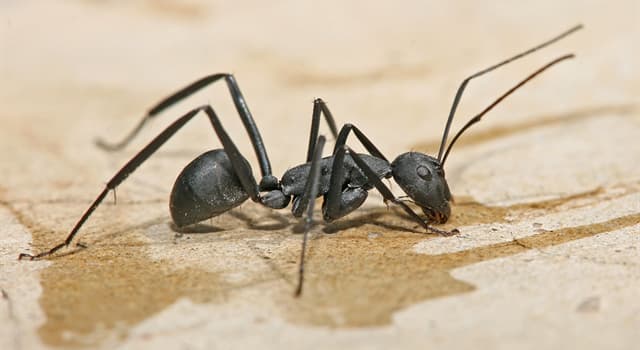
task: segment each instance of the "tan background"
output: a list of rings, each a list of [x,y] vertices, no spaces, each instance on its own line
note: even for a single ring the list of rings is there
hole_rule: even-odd
[[[640,241],[638,233],[640,218],[640,114],[637,103],[640,92],[640,6],[637,1],[438,2],[402,1],[379,5],[363,2],[322,1],[317,2],[81,1],[46,2],[9,0],[0,2],[0,226],[0,289],[0,349],[24,349],[58,347],[139,348],[395,348],[460,347],[524,349],[557,348],[635,348],[640,340]],[[122,164],[180,113],[203,103],[213,103],[242,151],[253,161],[250,148],[223,85],[211,87],[161,116],[121,153],[104,153],[92,145],[99,135],[114,141],[126,134],[148,107],[171,91],[205,74],[224,71],[235,73],[259,125],[277,176],[304,159],[313,98],[324,97],[340,123],[351,122],[361,127],[389,158],[409,149],[434,153],[457,85],[467,75],[548,38],[580,22],[586,29],[549,48],[469,85],[453,130],[503,91],[552,58],[572,51],[579,57],[554,68],[510,98],[463,138],[447,164],[449,183],[457,201],[447,228],[457,227],[462,233],[449,239],[424,235],[394,210],[386,210],[378,194],[372,193],[366,207],[333,225],[316,225],[308,262],[308,282],[302,299],[292,298],[300,240],[289,210],[270,211],[250,202],[199,227],[202,232],[175,237],[166,206],[172,183],[181,168],[202,151],[219,146],[204,117],[191,123],[119,188],[117,206],[109,198],[86,224],[78,239],[90,247],[38,262],[17,262],[15,256],[24,251],[38,252],[62,239],[105,183]]]

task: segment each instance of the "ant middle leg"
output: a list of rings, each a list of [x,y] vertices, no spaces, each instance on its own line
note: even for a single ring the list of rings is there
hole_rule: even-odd
[[[312,161],[317,142],[315,141],[320,140],[318,136],[319,132],[320,120],[321,114],[324,115],[326,121],[335,140],[338,134],[335,120],[333,116],[325,102],[320,98],[315,98],[312,115],[312,122],[310,131],[310,135],[308,145],[306,162],[308,163]]]
[[[298,274],[298,282],[295,293],[296,297],[301,296],[304,278],[304,264],[309,232],[313,223],[313,213],[315,201],[319,191],[320,172],[322,153],[325,142],[324,136],[319,136],[315,143],[314,150],[311,160],[311,165],[309,175],[306,182],[304,192],[299,202],[298,208],[303,211],[305,211],[304,222],[304,230]]]

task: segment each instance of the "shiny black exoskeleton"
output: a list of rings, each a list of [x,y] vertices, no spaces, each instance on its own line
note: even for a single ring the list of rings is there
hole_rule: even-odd
[[[314,197],[324,196],[323,217],[325,221],[330,222],[348,214],[361,206],[367,198],[369,190],[382,183],[378,179],[393,177],[403,190],[422,210],[427,216],[427,220],[420,220],[421,224],[431,230],[427,223],[446,223],[451,211],[449,203],[451,195],[445,179],[443,170],[435,158],[416,152],[403,153],[392,164],[380,155],[357,154],[360,160],[366,164],[375,175],[375,179],[370,180],[366,173],[357,165],[352,154],[339,150],[337,154],[319,160],[318,188]],[[251,197],[243,187],[239,176],[237,176],[227,155],[222,148],[204,153],[191,162],[178,176],[171,194],[170,207],[173,220],[179,227],[190,225],[223,213],[241,204]],[[292,199],[292,211],[295,216],[300,217],[309,203],[303,200],[311,169],[311,161],[287,170],[277,187],[258,196],[258,201],[264,205],[274,209],[285,208]],[[249,171],[243,175],[255,182],[245,159],[241,158]],[[349,130],[355,127],[348,124],[342,130]],[[390,197],[385,200],[398,201],[395,197]],[[437,233],[446,233],[437,229]]]
[[[233,75],[229,74],[213,74],[196,81],[162,100],[150,110],[135,129],[120,143],[112,145],[99,141],[98,145],[107,150],[116,150],[125,147],[150,119],[171,106],[214,82],[223,80],[226,84],[255,151],[261,172],[260,182],[256,181],[249,163],[230,138],[213,108],[207,105],[193,109],[172,123],[118,171],[78,221],[64,241],[45,252],[34,255],[23,253],[18,258],[36,259],[50,255],[70,244],[81,227],[110,191],[118,186],[193,117],[203,112],[209,119],[223,147],[202,154],[184,168],[175,182],[170,201],[172,219],[178,227],[184,227],[221,214],[239,205],[248,199],[274,209],[284,208],[291,202],[294,216],[305,216],[305,228],[296,295],[300,295],[302,287],[305,249],[316,197],[323,196],[322,212],[324,220],[328,222],[341,218],[360,207],[374,188],[382,194],[384,201],[398,206],[426,230],[444,235],[455,233],[434,228],[430,225],[445,223],[451,215],[450,202],[452,198],[443,167],[451,149],[460,135],[506,97],[540,73],[555,64],[574,55],[566,55],[555,59],[533,73],[502,95],[462,127],[447,146],[448,133],[457,107],[463,92],[470,80],[553,43],[582,27],[577,26],[544,43],[472,75],[463,81],[455,96],[443,134],[437,158],[422,153],[410,152],[402,154],[390,163],[364,133],[354,125],[345,124],[338,133],[334,119],[326,105],[321,99],[315,99],[306,162],[290,169],[278,180],[272,173],[265,146],[253,117]],[[323,114],[336,141],[331,157],[321,157],[326,138],[319,136],[320,118]],[[383,182],[383,178],[393,178],[410,199],[401,199],[395,196]],[[352,132],[369,154],[359,154],[351,151],[347,144],[348,137]],[[421,217],[405,202],[411,202],[421,209],[426,218]]]

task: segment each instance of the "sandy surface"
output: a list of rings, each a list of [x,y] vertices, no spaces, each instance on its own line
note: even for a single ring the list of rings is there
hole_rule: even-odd
[[[0,1],[0,228],[0,349],[76,348],[167,349],[302,348],[312,349],[457,348],[525,349],[578,348],[631,349],[640,342],[640,162],[640,66],[640,5],[635,2],[542,1],[531,3],[458,1],[454,3],[406,1],[380,6],[327,0],[312,6],[292,1],[269,2],[142,1],[118,2],[76,1],[44,2]],[[237,144],[258,171],[251,148],[223,85],[207,88],[156,119],[123,152],[107,153],[94,146],[96,137],[116,141],[125,135],[152,104],[181,86],[212,72],[234,72],[261,130],[276,176],[304,161],[313,99],[325,98],[339,123],[357,124],[389,158],[408,150],[435,153],[455,89],[464,77],[579,23],[586,29],[549,48],[471,83],[465,94],[453,130],[530,72],[564,53],[576,53],[576,59],[558,65],[509,98],[462,138],[447,162],[448,181],[456,201],[446,229],[458,228],[461,234],[449,238],[426,235],[399,211],[387,209],[374,190],[364,208],[330,225],[316,224],[309,252],[304,296],[293,298],[301,239],[289,210],[272,211],[251,202],[193,228],[193,232],[177,237],[168,212],[168,197],[175,177],[192,158],[219,145],[205,118],[193,120],[117,189],[117,206],[109,196],[81,230],[78,240],[88,248],[73,247],[43,261],[16,261],[20,252],[39,252],[61,241],[116,170],[180,114],[205,102],[214,105]]]

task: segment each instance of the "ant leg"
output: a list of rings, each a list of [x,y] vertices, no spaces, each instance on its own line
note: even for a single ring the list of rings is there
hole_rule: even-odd
[[[373,156],[388,161],[366,136],[355,126],[351,124],[345,124],[341,130],[336,143],[336,148],[334,151],[334,161],[329,191],[326,196],[325,220],[330,221],[345,215],[359,207],[366,198],[368,193],[363,189],[357,188],[348,190],[348,192],[342,192],[342,186],[345,170],[343,165],[344,161],[344,154],[348,153],[359,167],[365,174],[368,180],[383,196],[385,203],[390,202],[401,207],[408,215],[428,231],[434,232],[445,236],[449,236],[457,232],[457,230],[449,231],[440,230],[427,224],[424,220],[402,201],[394,196],[387,186],[381,180],[379,174],[356,153],[351,150],[345,143],[350,132],[353,131],[358,139]],[[349,192],[349,196],[344,196]]]
[[[326,200],[334,204],[325,212],[324,221],[332,221],[339,218],[360,207],[367,197],[367,191],[361,188],[352,188],[343,192],[341,191],[345,176],[344,161],[344,155],[338,155],[333,161],[332,172],[329,189],[334,191],[333,195],[326,194],[327,198],[332,198],[332,201]],[[380,159],[386,164],[385,169],[380,169],[380,175],[386,177],[388,165],[388,160],[366,136],[355,126],[351,124],[345,124],[336,138],[336,147],[333,152],[334,158],[345,143],[350,132],[353,131],[357,137],[371,155]],[[304,210],[295,204],[299,201],[294,200],[294,205],[292,211],[293,215],[297,217],[301,216]],[[317,132],[317,126],[319,122],[319,110],[318,115],[312,126],[311,137]],[[318,105],[324,105],[323,101],[319,101]],[[311,141],[309,147],[313,147]],[[331,118],[331,114],[327,115]]]
[[[357,138],[372,156],[379,159],[383,166],[375,166],[375,171],[368,167],[373,173],[376,180],[379,181],[380,177],[390,177],[389,163],[386,158],[370,140],[370,139],[355,126],[351,124],[345,124],[342,128],[337,138],[335,148],[333,154],[334,158],[332,168],[329,189],[325,196],[326,200],[323,207],[323,212],[325,221],[332,221],[346,215],[361,206],[368,196],[367,189],[359,187],[347,188],[343,190],[346,173],[345,162],[345,154],[352,152],[345,145],[347,138],[352,130]],[[374,184],[373,180],[368,183]]]
[[[373,143],[358,128],[352,124],[346,123],[341,129],[336,141],[333,152],[334,156],[339,150],[339,149],[346,145],[347,138],[352,130],[356,136],[361,143],[370,154],[376,157],[384,160],[388,162],[387,158],[383,155]]]
[[[319,136],[316,143],[311,165],[309,176],[306,183],[304,192],[299,205],[300,210],[304,210],[306,207],[306,213],[304,219],[304,230],[299,268],[298,283],[295,293],[296,298],[301,295],[304,277],[304,267],[305,255],[309,231],[313,223],[313,213],[315,201],[319,191],[320,165],[320,161],[322,156],[322,152],[325,142],[324,136]]]
[[[349,192],[342,191],[342,183],[344,182],[345,168],[343,164],[345,155],[347,152],[358,166],[365,174],[368,180],[383,196],[385,203],[390,202],[402,208],[413,220],[417,222],[426,230],[445,236],[449,236],[458,232],[455,230],[450,232],[438,229],[429,225],[425,221],[400,199],[396,198],[386,185],[382,182],[378,174],[356,153],[350,150],[348,146],[344,145],[337,150],[334,156],[334,165],[333,165],[329,191],[326,195],[326,200],[323,212],[325,220],[330,221],[345,215],[359,207],[363,203],[367,196],[366,190],[359,188],[350,189]],[[345,196],[348,192],[349,196]]]
[[[393,194],[366,162],[357,154],[349,149],[348,146],[343,146],[339,152],[343,153],[347,151],[358,166],[366,175],[370,183],[374,185],[377,190],[382,194],[385,202],[390,202],[401,207],[409,216],[421,225],[424,229],[445,236],[449,236],[458,232],[457,230],[449,231],[440,230],[427,224],[424,220],[402,201],[394,196]]]
[[[208,116],[231,161],[233,167],[241,182],[243,187],[255,202],[259,200],[259,194],[255,180],[246,162],[222,126],[216,114],[210,106],[203,106],[192,110],[175,121],[155,138],[129,161],[110,179],[102,192],[101,192],[75,225],[64,241],[45,252],[35,255],[21,253],[18,258],[20,260],[24,258],[37,259],[54,254],[57,251],[69,245],[85,222],[102,202],[110,190],[114,190],[119,185],[132,173],[154,153],[183,126],[201,111],[204,111]]]
[[[272,175],[271,165],[262,138],[243,95],[235,78],[232,74],[221,73],[206,76],[192,83],[163,99],[151,108],[135,128],[120,142],[113,144],[108,143],[100,139],[97,140],[97,145],[106,150],[112,151],[122,149],[137,135],[147,122],[168,108],[188,97],[207,86],[220,80],[224,79],[229,91],[237,111],[249,136],[260,165],[262,177],[260,184],[261,191],[268,190],[277,188],[278,182],[276,177]]]
[[[346,173],[345,165],[344,165],[347,149],[344,145],[333,155],[334,156],[328,192],[325,195],[325,201],[323,204],[323,217],[325,221],[330,222],[346,215],[361,206],[367,198],[368,194],[367,190],[359,187],[343,189]]]
[[[314,154],[314,149],[316,145],[316,141],[318,138],[320,119],[321,114],[323,114],[332,134],[335,140],[337,137],[337,129],[335,121],[332,115],[325,102],[320,98],[316,98],[314,102],[312,117],[312,121],[308,146],[306,162],[311,162]]]

